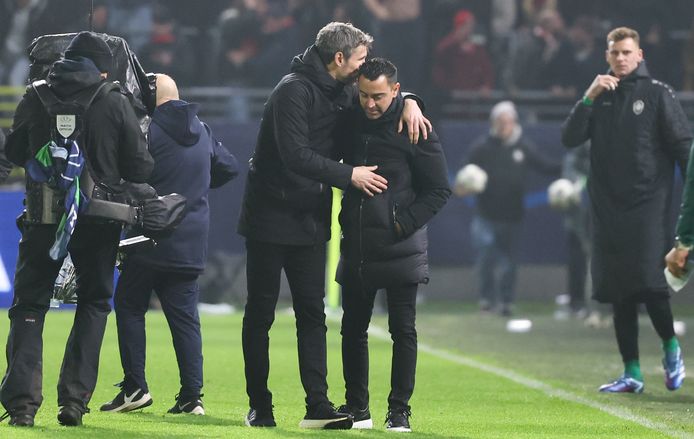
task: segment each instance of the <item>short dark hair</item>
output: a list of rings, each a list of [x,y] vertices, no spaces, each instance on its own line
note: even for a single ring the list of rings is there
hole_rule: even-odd
[[[333,60],[336,52],[342,52],[346,58],[349,58],[352,52],[360,46],[371,47],[373,41],[373,37],[357,28],[350,23],[332,22],[322,28],[318,33],[316,38],[315,45],[323,62],[327,65]]]
[[[632,38],[639,47],[640,39],[639,34],[636,30],[626,27],[618,27],[609,32],[606,39],[608,47],[611,42],[614,43],[621,41],[628,38]]]
[[[390,61],[384,58],[373,58],[366,61],[362,64],[359,70],[359,75],[362,76],[371,81],[375,80],[383,74],[386,78],[388,83],[392,85],[397,82],[397,67]]]

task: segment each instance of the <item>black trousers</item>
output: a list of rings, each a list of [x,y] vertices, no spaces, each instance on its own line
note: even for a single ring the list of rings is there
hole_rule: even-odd
[[[178,365],[181,388],[179,394],[182,400],[198,398],[203,385],[203,362],[201,334],[199,316],[197,308],[199,293],[196,274],[187,274],[155,270],[142,264],[137,256],[127,258],[117,285],[114,300],[114,305],[117,322],[119,347],[122,367],[124,372],[124,389],[129,395],[139,388],[145,392],[149,392],[145,376],[146,347],[145,316],[149,306],[151,292],[155,291],[160,301],[171,332]]]
[[[327,397],[326,332],[324,305],[325,265],[326,248],[324,244],[313,246],[291,246],[247,240],[247,279],[248,295],[243,319],[242,340],[245,365],[246,388],[251,407],[263,410],[272,406],[272,394],[267,386],[269,371],[269,331],[274,321],[276,304],[279,296],[281,271],[284,269],[291,291],[296,322],[300,376],[306,395],[306,405],[312,407],[330,403]]]
[[[673,324],[673,317],[667,291],[660,294],[653,294],[646,297],[636,295],[628,300],[612,304],[614,313],[613,318],[616,336],[620,353],[624,362],[639,359],[638,338],[639,329],[638,324],[638,308],[640,303],[644,303],[652,323],[659,337],[664,341],[668,340],[675,336]]]
[[[51,260],[48,253],[55,239],[56,225],[27,225],[23,227],[15,276],[13,304],[9,311],[10,327],[6,349],[7,369],[0,388],[0,402],[10,414],[36,414],[42,402],[42,332],[55,280],[63,261]],[[67,342],[57,388],[59,406],[74,405],[85,412],[97,380],[99,356],[110,306],[109,301],[112,295],[114,268],[120,231],[120,226],[111,224],[78,224],[68,246],[76,270],[78,303],[72,328]]]
[[[577,311],[585,307],[586,303],[586,283],[588,268],[588,255],[584,248],[583,244],[579,235],[573,231],[569,231],[567,235],[568,255],[568,290],[570,298],[570,307],[572,311]]]
[[[369,406],[368,380],[369,370],[368,337],[367,332],[371,318],[376,290],[365,289],[357,278],[347,277],[343,282],[342,295],[343,316],[342,321],[342,350],[343,370],[346,390],[345,397],[348,405],[362,409]],[[393,342],[391,372],[391,390],[387,400],[389,409],[409,409],[409,401],[414,390],[417,355],[417,333],[415,328],[417,284],[408,284],[386,289],[388,313],[388,328]]]

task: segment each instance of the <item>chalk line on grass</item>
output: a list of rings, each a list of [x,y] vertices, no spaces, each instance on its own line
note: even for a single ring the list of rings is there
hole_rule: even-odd
[[[461,355],[438,349],[422,343],[418,343],[418,350],[425,353],[507,379],[523,386],[541,391],[547,395],[591,407],[621,419],[632,422],[675,438],[684,439],[694,439],[694,435],[689,433],[676,430],[665,424],[653,421],[633,413],[625,408],[601,403],[552,386],[544,382],[527,377],[513,371],[481,362]],[[383,340],[390,340],[390,335],[385,329],[372,324],[369,328],[369,334]]]

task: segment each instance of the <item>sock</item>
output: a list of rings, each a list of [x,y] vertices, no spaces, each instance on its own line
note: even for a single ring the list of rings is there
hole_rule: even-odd
[[[630,360],[625,363],[625,375],[640,381],[643,381],[643,377],[641,372],[639,360]]]
[[[668,340],[664,341],[663,340],[662,347],[666,354],[676,353],[679,347],[679,345],[678,341],[676,337],[673,337]]]

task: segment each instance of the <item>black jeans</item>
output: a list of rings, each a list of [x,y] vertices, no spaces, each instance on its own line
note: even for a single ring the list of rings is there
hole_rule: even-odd
[[[246,388],[251,407],[262,410],[271,408],[273,396],[267,386],[269,371],[269,331],[274,321],[276,304],[279,296],[281,271],[284,269],[290,287],[296,321],[300,375],[305,392],[307,406],[314,407],[330,403],[327,397],[326,332],[324,305],[325,266],[326,244],[312,246],[295,246],[268,243],[247,239],[247,275],[248,295],[243,319],[242,340],[245,365]]]
[[[346,389],[345,397],[347,405],[362,409],[369,406],[368,380],[369,370],[368,337],[367,332],[371,318],[376,290],[365,290],[359,280],[354,278],[345,278],[342,290],[342,304],[344,312],[342,320],[342,350],[343,370]],[[388,409],[409,409],[409,401],[414,390],[417,355],[417,333],[415,328],[417,284],[408,284],[386,289],[388,312],[388,328],[393,342],[391,372],[391,389],[388,399]]]
[[[122,367],[124,372],[124,389],[129,395],[139,388],[145,392],[149,392],[145,376],[146,343],[145,324],[145,315],[149,306],[151,292],[155,291],[160,301],[171,332],[179,370],[181,388],[179,393],[182,401],[199,397],[203,384],[203,362],[201,334],[199,316],[197,308],[199,293],[196,274],[188,274],[161,271],[147,267],[138,261],[137,255],[126,260],[116,288],[114,303],[117,322],[119,347]]]
[[[660,294],[652,294],[647,297],[637,296],[621,302],[613,304],[614,314],[613,318],[616,336],[620,353],[624,362],[639,359],[638,338],[639,329],[638,324],[638,308],[640,303],[644,303],[652,323],[659,337],[664,341],[668,340],[675,336],[673,324],[673,318],[669,299],[665,291]]]
[[[48,309],[54,283],[62,262],[50,259],[48,252],[55,239],[56,225],[27,225],[23,227],[15,276],[13,304],[9,311],[10,327],[6,349],[7,369],[0,388],[0,402],[10,414],[36,414],[42,402],[42,337],[45,315]],[[58,383],[58,406],[73,405],[85,412],[96,384],[99,357],[113,289],[113,274],[120,231],[120,226],[109,224],[78,224],[68,246],[77,274],[77,287],[78,303],[72,328],[66,346]]]

